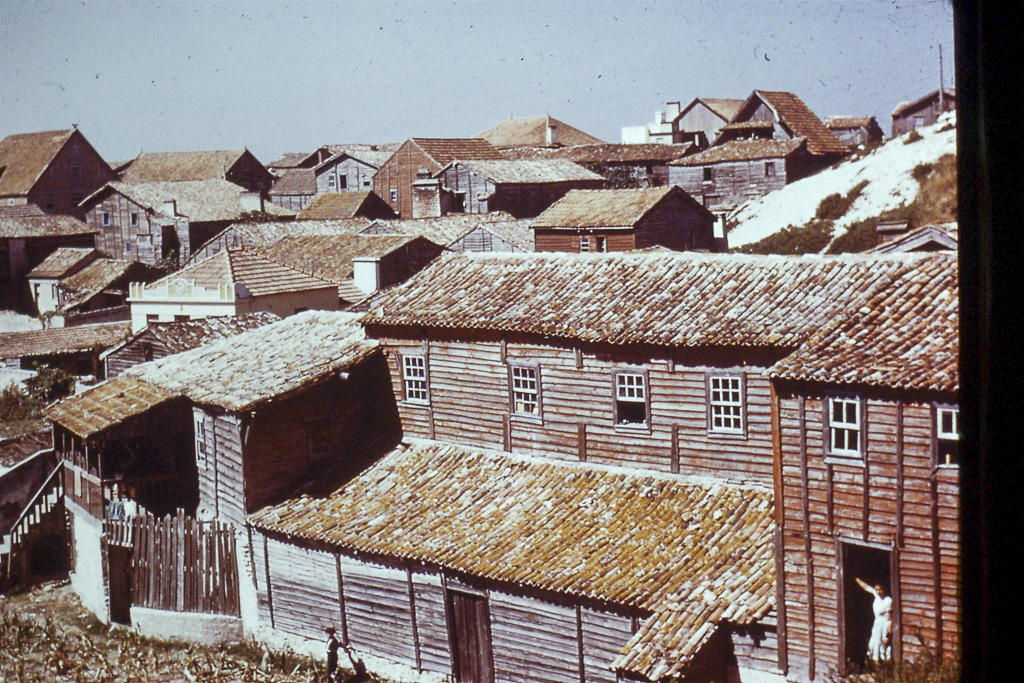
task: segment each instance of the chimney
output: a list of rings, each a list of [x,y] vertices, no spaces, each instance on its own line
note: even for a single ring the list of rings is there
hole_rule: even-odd
[[[264,200],[262,194],[258,192],[247,191],[241,193],[239,197],[240,204],[243,211],[252,212],[263,212],[265,209]]]
[[[666,120],[670,122],[674,121],[680,115],[681,109],[680,102],[668,102],[666,106]]]
[[[664,123],[665,119],[665,112],[659,110],[654,112],[655,120],[655,124],[659,125]]]
[[[412,218],[418,218],[439,217],[444,215],[441,204],[440,180],[436,178],[431,178],[429,172],[425,169],[420,169],[417,173],[417,178],[412,185]]]
[[[163,201],[160,208],[161,213],[170,216],[174,216],[178,215],[176,211],[176,200],[172,199],[168,199]]]
[[[714,251],[717,253],[727,253],[729,250],[726,229],[726,216],[724,213],[717,216],[714,224],[713,231]]]
[[[545,144],[548,146],[555,146],[557,143],[557,130],[555,126],[550,123],[547,124],[546,131]]]
[[[356,287],[366,294],[372,294],[380,289],[380,279],[381,275],[380,266],[380,258],[371,256],[358,256],[353,259],[353,280]]]

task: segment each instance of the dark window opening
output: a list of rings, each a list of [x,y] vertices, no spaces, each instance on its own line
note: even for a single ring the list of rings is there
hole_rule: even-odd
[[[841,543],[843,643],[844,663],[849,663],[858,668],[865,668],[872,655],[887,659],[891,657],[893,611],[891,607],[892,591],[890,551],[849,543]],[[858,583],[858,579],[880,596],[878,597]],[[886,613],[886,601],[889,606]]]
[[[703,181],[708,182],[713,181],[713,168],[709,167],[703,167]]]

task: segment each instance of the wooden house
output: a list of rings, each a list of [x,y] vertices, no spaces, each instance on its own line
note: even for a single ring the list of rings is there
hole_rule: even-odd
[[[403,218],[413,217],[413,185],[418,177],[429,177],[437,173],[454,160],[490,159],[497,160],[504,158],[498,150],[485,140],[477,138],[459,139],[411,138],[400,146],[378,170],[374,176],[373,191],[383,199]]]
[[[154,322],[122,342],[104,351],[101,355],[108,378],[116,377],[130,367],[192,349],[211,341],[235,335],[280,320],[280,317],[266,311],[238,316],[209,317],[197,320],[170,322]]]
[[[422,269],[441,254],[444,248],[424,237],[412,235],[317,235],[285,237],[258,252],[266,258],[337,285],[340,309],[347,308],[376,292],[404,281]]]
[[[288,236],[331,235],[348,235],[357,234],[372,223],[371,219],[361,218],[335,220],[301,220],[281,222],[239,222],[233,223],[195,250],[184,265],[190,266],[226,249],[251,248],[260,248],[267,247]]]
[[[316,195],[298,215],[296,220],[342,220],[360,217],[371,219],[387,219],[396,217],[395,213],[390,206],[371,190],[367,191],[329,192]]]
[[[618,190],[573,190],[531,222],[536,251],[608,252],[661,247],[678,251],[693,250],[714,250],[714,216],[679,187],[670,186],[657,188]]]
[[[306,168],[293,168],[285,171],[275,180],[273,188],[268,193],[269,200],[278,206],[292,211],[299,212],[303,210],[317,194],[316,181],[313,170]]]
[[[534,252],[533,237],[529,219],[516,219],[504,212],[496,211],[483,214],[450,214],[441,217],[406,220],[378,220],[360,230],[360,234],[395,235],[415,235],[422,236],[437,244],[442,244],[448,251],[467,251]]]
[[[61,279],[77,273],[102,255],[92,247],[59,247],[26,275],[37,314],[43,316],[56,310],[59,300],[58,286]]]
[[[92,375],[99,378],[103,378],[103,367],[99,360],[100,353],[125,339],[130,334],[130,326],[126,321],[6,333],[0,333],[0,365],[25,369],[33,369],[42,364],[57,367],[79,376]]]
[[[71,216],[44,213],[36,204],[22,206],[0,206],[0,280],[4,283],[0,290],[0,307],[25,312],[34,312],[34,302],[26,276],[56,250],[60,248],[94,248],[97,230]]]
[[[243,149],[237,150],[142,153],[119,170],[120,180],[127,183],[146,183],[221,180],[233,183],[255,193],[266,194],[273,187],[274,177],[250,151]]]
[[[83,201],[86,222],[98,231],[97,247],[114,258],[137,260],[147,263],[170,262],[176,265],[182,264],[192,251],[250,212],[261,213],[282,220],[294,218],[294,213],[263,200],[261,195],[223,179],[148,182],[116,182],[108,184]]]
[[[884,133],[874,116],[832,116],[825,119],[825,126],[842,142],[852,149],[862,145],[867,146],[882,142],[884,138]]]
[[[599,189],[605,185],[604,177],[568,160],[562,159],[544,160],[454,160],[434,176],[440,180],[438,191],[449,196],[445,203],[448,213],[487,213],[493,211],[503,211],[517,218],[531,218],[537,216],[572,189]]]
[[[313,168],[317,193],[370,192],[373,187],[373,175],[390,157],[394,150],[380,149],[375,146],[371,149],[352,147],[344,147]]]
[[[789,140],[733,140],[672,162],[669,166],[669,181],[700,201],[708,210],[717,214],[727,213],[746,201],[760,197],[808,175],[814,170],[815,164],[808,151],[805,138]]]
[[[568,147],[580,145],[605,144],[601,140],[561,121],[547,115],[535,117],[513,117],[475,136],[486,140],[498,149],[529,147]]]
[[[284,317],[310,309],[334,311],[338,308],[337,285],[271,260],[248,249],[227,249],[149,284],[131,283],[128,302],[131,308],[132,331],[137,332],[153,322],[180,321],[214,316],[235,315],[265,311]]]
[[[919,127],[934,125],[942,113],[956,110],[956,88],[944,88],[934,91],[916,100],[900,103],[892,113],[892,137],[897,137]]]
[[[127,302],[130,283],[150,283],[166,274],[165,270],[136,261],[111,259],[105,257],[96,259],[80,270],[60,280],[57,287],[58,299],[54,312],[63,318],[64,325],[69,326],[93,323],[130,320],[130,312]]]
[[[638,187],[650,187],[667,185],[669,180],[668,164],[697,150],[692,144],[669,145],[665,144],[606,144],[581,145],[563,148],[525,148],[507,149],[502,152],[508,159],[567,159],[602,174],[612,182],[629,182]],[[609,185],[614,189],[618,185]]]
[[[900,230],[893,230],[883,231],[883,222],[876,227],[880,243],[870,251],[877,253],[958,251],[958,229],[957,222],[938,225],[929,224],[913,229],[905,226]]]
[[[716,140],[722,128],[732,120],[744,104],[746,100],[698,97],[683,108],[672,119],[672,144],[692,144],[696,150],[706,149]]]
[[[826,326],[770,371],[777,408],[775,511],[780,543],[776,551],[779,617],[788,680],[829,680],[832,672],[846,673],[865,663],[874,619],[872,596],[856,584],[879,585],[891,601],[891,657],[896,660],[957,657],[960,640],[960,606],[966,595],[958,577],[965,546],[959,532],[959,324],[957,256],[937,255],[922,260],[854,310]]]
[[[68,130],[11,135],[0,141],[0,204],[10,206],[33,204],[50,213],[79,216],[78,204],[87,196],[106,183],[116,178],[113,171],[76,127]]]

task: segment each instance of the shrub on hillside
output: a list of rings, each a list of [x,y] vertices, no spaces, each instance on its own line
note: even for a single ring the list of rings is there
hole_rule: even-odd
[[[16,384],[10,384],[0,394],[0,422],[10,422],[27,419],[38,413],[38,405],[30,399],[28,395]]]
[[[824,198],[819,204],[816,211],[816,220],[822,220],[835,221],[845,215],[853,203],[862,193],[868,182],[866,179],[854,187],[844,196],[837,193],[832,194]]]
[[[955,154],[946,154],[938,159],[932,166],[931,170],[923,179],[919,179],[920,187],[917,196],[909,208],[909,218],[912,225],[919,226],[931,223],[941,223],[958,220],[958,178],[957,159]]]
[[[813,220],[805,226],[797,227],[791,225],[755,243],[745,245],[734,250],[739,253],[758,254],[777,254],[798,255],[812,253],[819,253],[827,247],[832,237],[833,223],[828,221]]]
[[[70,394],[75,389],[76,377],[64,370],[46,365],[39,365],[36,375],[25,380],[25,384],[29,398],[38,403],[44,405],[62,398]]]
[[[909,133],[904,141],[904,144],[910,144],[922,140],[923,136],[915,129]]]

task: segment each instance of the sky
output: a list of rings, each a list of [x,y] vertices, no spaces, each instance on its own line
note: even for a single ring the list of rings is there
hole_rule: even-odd
[[[621,127],[647,124],[668,101],[690,102],[696,97],[747,98],[754,89],[795,92],[821,119],[831,115],[874,115],[887,132],[893,107],[938,88],[941,44],[945,85],[954,87],[952,6],[948,0],[759,0],[755,2],[718,0],[443,2],[267,1],[89,2],[0,0],[0,135],[78,127],[106,161],[128,160],[141,152],[248,148],[265,164],[286,152],[310,151],[323,144],[400,142],[410,137],[472,137],[513,116],[549,115],[609,142],[621,141]]]

